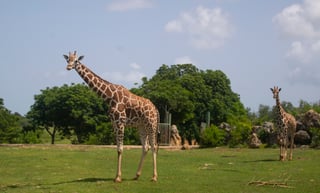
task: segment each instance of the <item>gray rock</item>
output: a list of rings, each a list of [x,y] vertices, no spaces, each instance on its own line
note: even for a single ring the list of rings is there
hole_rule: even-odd
[[[294,144],[305,145],[310,144],[311,140],[311,138],[307,131],[303,130],[298,130],[300,131],[296,132],[294,142],[296,143]]]

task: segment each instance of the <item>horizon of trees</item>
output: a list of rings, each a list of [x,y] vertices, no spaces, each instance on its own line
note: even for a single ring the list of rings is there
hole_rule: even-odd
[[[163,64],[152,78],[148,79],[144,77],[141,84],[136,88],[132,88],[131,92],[150,99],[158,108],[160,112],[162,123],[166,113],[172,113],[172,124],[177,125],[181,136],[190,142],[194,139],[200,142],[201,137],[200,127],[201,123],[208,121],[207,114],[210,112],[209,122],[215,127],[224,122],[228,123],[235,128],[231,134],[231,139],[227,145],[234,146],[245,143],[251,131],[252,125],[261,125],[264,121],[273,121],[273,107],[260,104],[258,112],[252,112],[241,103],[240,96],[232,91],[231,87],[231,83],[227,76],[220,70],[200,70],[191,64],[179,64],[170,66]],[[114,144],[114,138],[112,126],[107,113],[109,108],[104,101],[100,98],[84,84],[72,84],[43,89],[40,94],[34,96],[35,101],[28,112],[25,117],[11,111],[5,108],[3,99],[0,99],[0,143],[41,143],[41,133],[46,132],[50,137],[53,145],[57,135],[63,138],[70,139],[72,143],[79,144]],[[298,107],[294,107],[290,102],[282,101],[282,105],[286,111],[296,116],[311,109],[320,112],[320,103],[311,103],[301,100]],[[138,134],[134,128],[128,128],[125,134],[125,144],[139,144]],[[217,145],[221,143],[218,139]]]

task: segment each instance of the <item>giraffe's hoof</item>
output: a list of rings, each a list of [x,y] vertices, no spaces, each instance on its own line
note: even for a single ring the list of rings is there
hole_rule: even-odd
[[[151,181],[153,182],[157,182],[157,176],[153,176],[155,177],[152,177]]]
[[[279,161],[285,161],[285,157],[281,155],[280,154]]]
[[[114,180],[115,183],[121,183],[122,181],[121,177],[117,176]]]
[[[138,180],[140,176],[141,175],[137,175],[132,179],[134,180]]]

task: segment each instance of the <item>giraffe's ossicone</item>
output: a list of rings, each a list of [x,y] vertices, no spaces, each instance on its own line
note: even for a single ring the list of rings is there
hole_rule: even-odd
[[[155,105],[148,99],[136,95],[132,93],[127,89],[121,85],[113,84],[103,79],[96,74],[79,61],[83,59],[83,56],[78,57],[75,50],[73,53],[69,52],[69,55],[64,55],[64,57],[68,63],[67,70],[75,69],[82,78],[89,86],[94,91],[108,103],[109,107],[109,116],[112,122],[116,136],[118,156],[118,160],[116,176],[114,180],[116,182],[122,182],[121,172],[123,145],[123,140],[126,126],[132,126],[138,128],[142,147],[142,154],[137,172],[135,178],[138,179],[142,171],[142,164],[150,146],[152,151],[153,161],[153,175],[152,180],[157,182],[157,163],[156,159],[158,146],[157,141],[157,135],[159,131],[159,124],[160,118],[159,113]]]

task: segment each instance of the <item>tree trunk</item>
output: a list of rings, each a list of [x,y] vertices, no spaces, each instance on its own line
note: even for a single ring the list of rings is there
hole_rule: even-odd
[[[55,138],[56,130],[57,130],[55,126],[54,125],[53,130],[51,133],[49,126],[46,126],[45,128],[49,135],[50,135],[51,139],[51,144],[54,144],[55,142]]]
[[[51,144],[53,145],[55,142],[55,140],[56,128],[54,127],[51,137]]]

